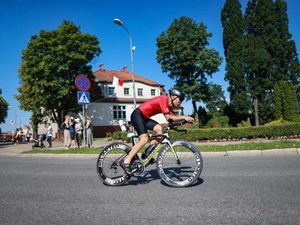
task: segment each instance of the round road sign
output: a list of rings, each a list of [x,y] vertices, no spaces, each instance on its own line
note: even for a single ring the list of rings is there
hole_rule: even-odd
[[[89,78],[85,75],[78,75],[75,80],[75,84],[78,90],[81,91],[85,91],[83,92],[89,91],[91,86],[91,82]]]

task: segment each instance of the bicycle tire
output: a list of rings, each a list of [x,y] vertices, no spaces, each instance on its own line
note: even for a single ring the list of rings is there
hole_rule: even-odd
[[[203,167],[203,159],[201,154],[197,148],[193,145],[187,142],[183,141],[177,141],[171,144],[179,160],[180,161],[176,160],[176,159],[169,145],[165,145],[160,151],[158,155],[157,160],[156,166],[160,177],[167,185],[174,187],[186,187],[192,185],[196,181],[197,181],[201,174]]]
[[[129,152],[131,148],[127,145],[123,143],[117,142],[115,142],[105,147],[100,153],[97,160],[97,165],[96,167],[98,176],[103,183],[110,186],[117,186],[121,185],[125,183],[130,179],[130,175],[127,174],[122,168],[119,163],[123,156]]]

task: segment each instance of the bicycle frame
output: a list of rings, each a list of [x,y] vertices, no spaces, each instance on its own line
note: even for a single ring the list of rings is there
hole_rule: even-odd
[[[141,161],[145,168],[147,166],[151,159],[155,157],[155,156],[164,146],[168,145],[170,148],[177,162],[179,160],[177,155],[172,146],[172,141],[171,141],[169,136],[166,130],[163,134],[154,135],[150,135],[150,138],[148,142],[149,143],[153,140],[158,138],[162,138],[161,139],[158,144],[148,157],[146,159],[142,160]],[[135,139],[139,137],[136,135],[132,137],[132,143],[134,146],[135,142]]]

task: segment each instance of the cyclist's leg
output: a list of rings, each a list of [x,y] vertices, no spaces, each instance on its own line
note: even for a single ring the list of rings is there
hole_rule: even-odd
[[[139,142],[135,145],[133,146],[131,150],[128,154],[124,159],[124,164],[131,164],[131,162],[135,155],[141,150],[144,145],[148,142],[149,138],[148,134],[143,134],[139,136]]]
[[[128,154],[124,159],[124,164],[126,165],[131,164],[131,162],[133,158],[148,141],[149,139],[148,132],[147,134],[146,120],[148,120],[143,117],[142,113],[138,107],[137,109],[135,109],[131,116],[131,121],[133,126],[139,137],[139,142],[135,145],[133,146],[131,150]]]
[[[153,128],[152,130],[158,135],[162,134],[163,132],[163,128],[160,124],[156,123],[156,124]],[[160,139],[153,139],[151,142],[151,144],[158,144],[159,140]]]

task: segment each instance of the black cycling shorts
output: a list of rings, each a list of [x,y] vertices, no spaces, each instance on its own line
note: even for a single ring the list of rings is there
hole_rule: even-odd
[[[154,128],[158,123],[155,121],[151,119],[145,118],[142,113],[140,109],[138,108],[136,108],[131,115],[131,121],[135,130],[139,136],[142,134],[147,134],[147,130],[153,130]]]

